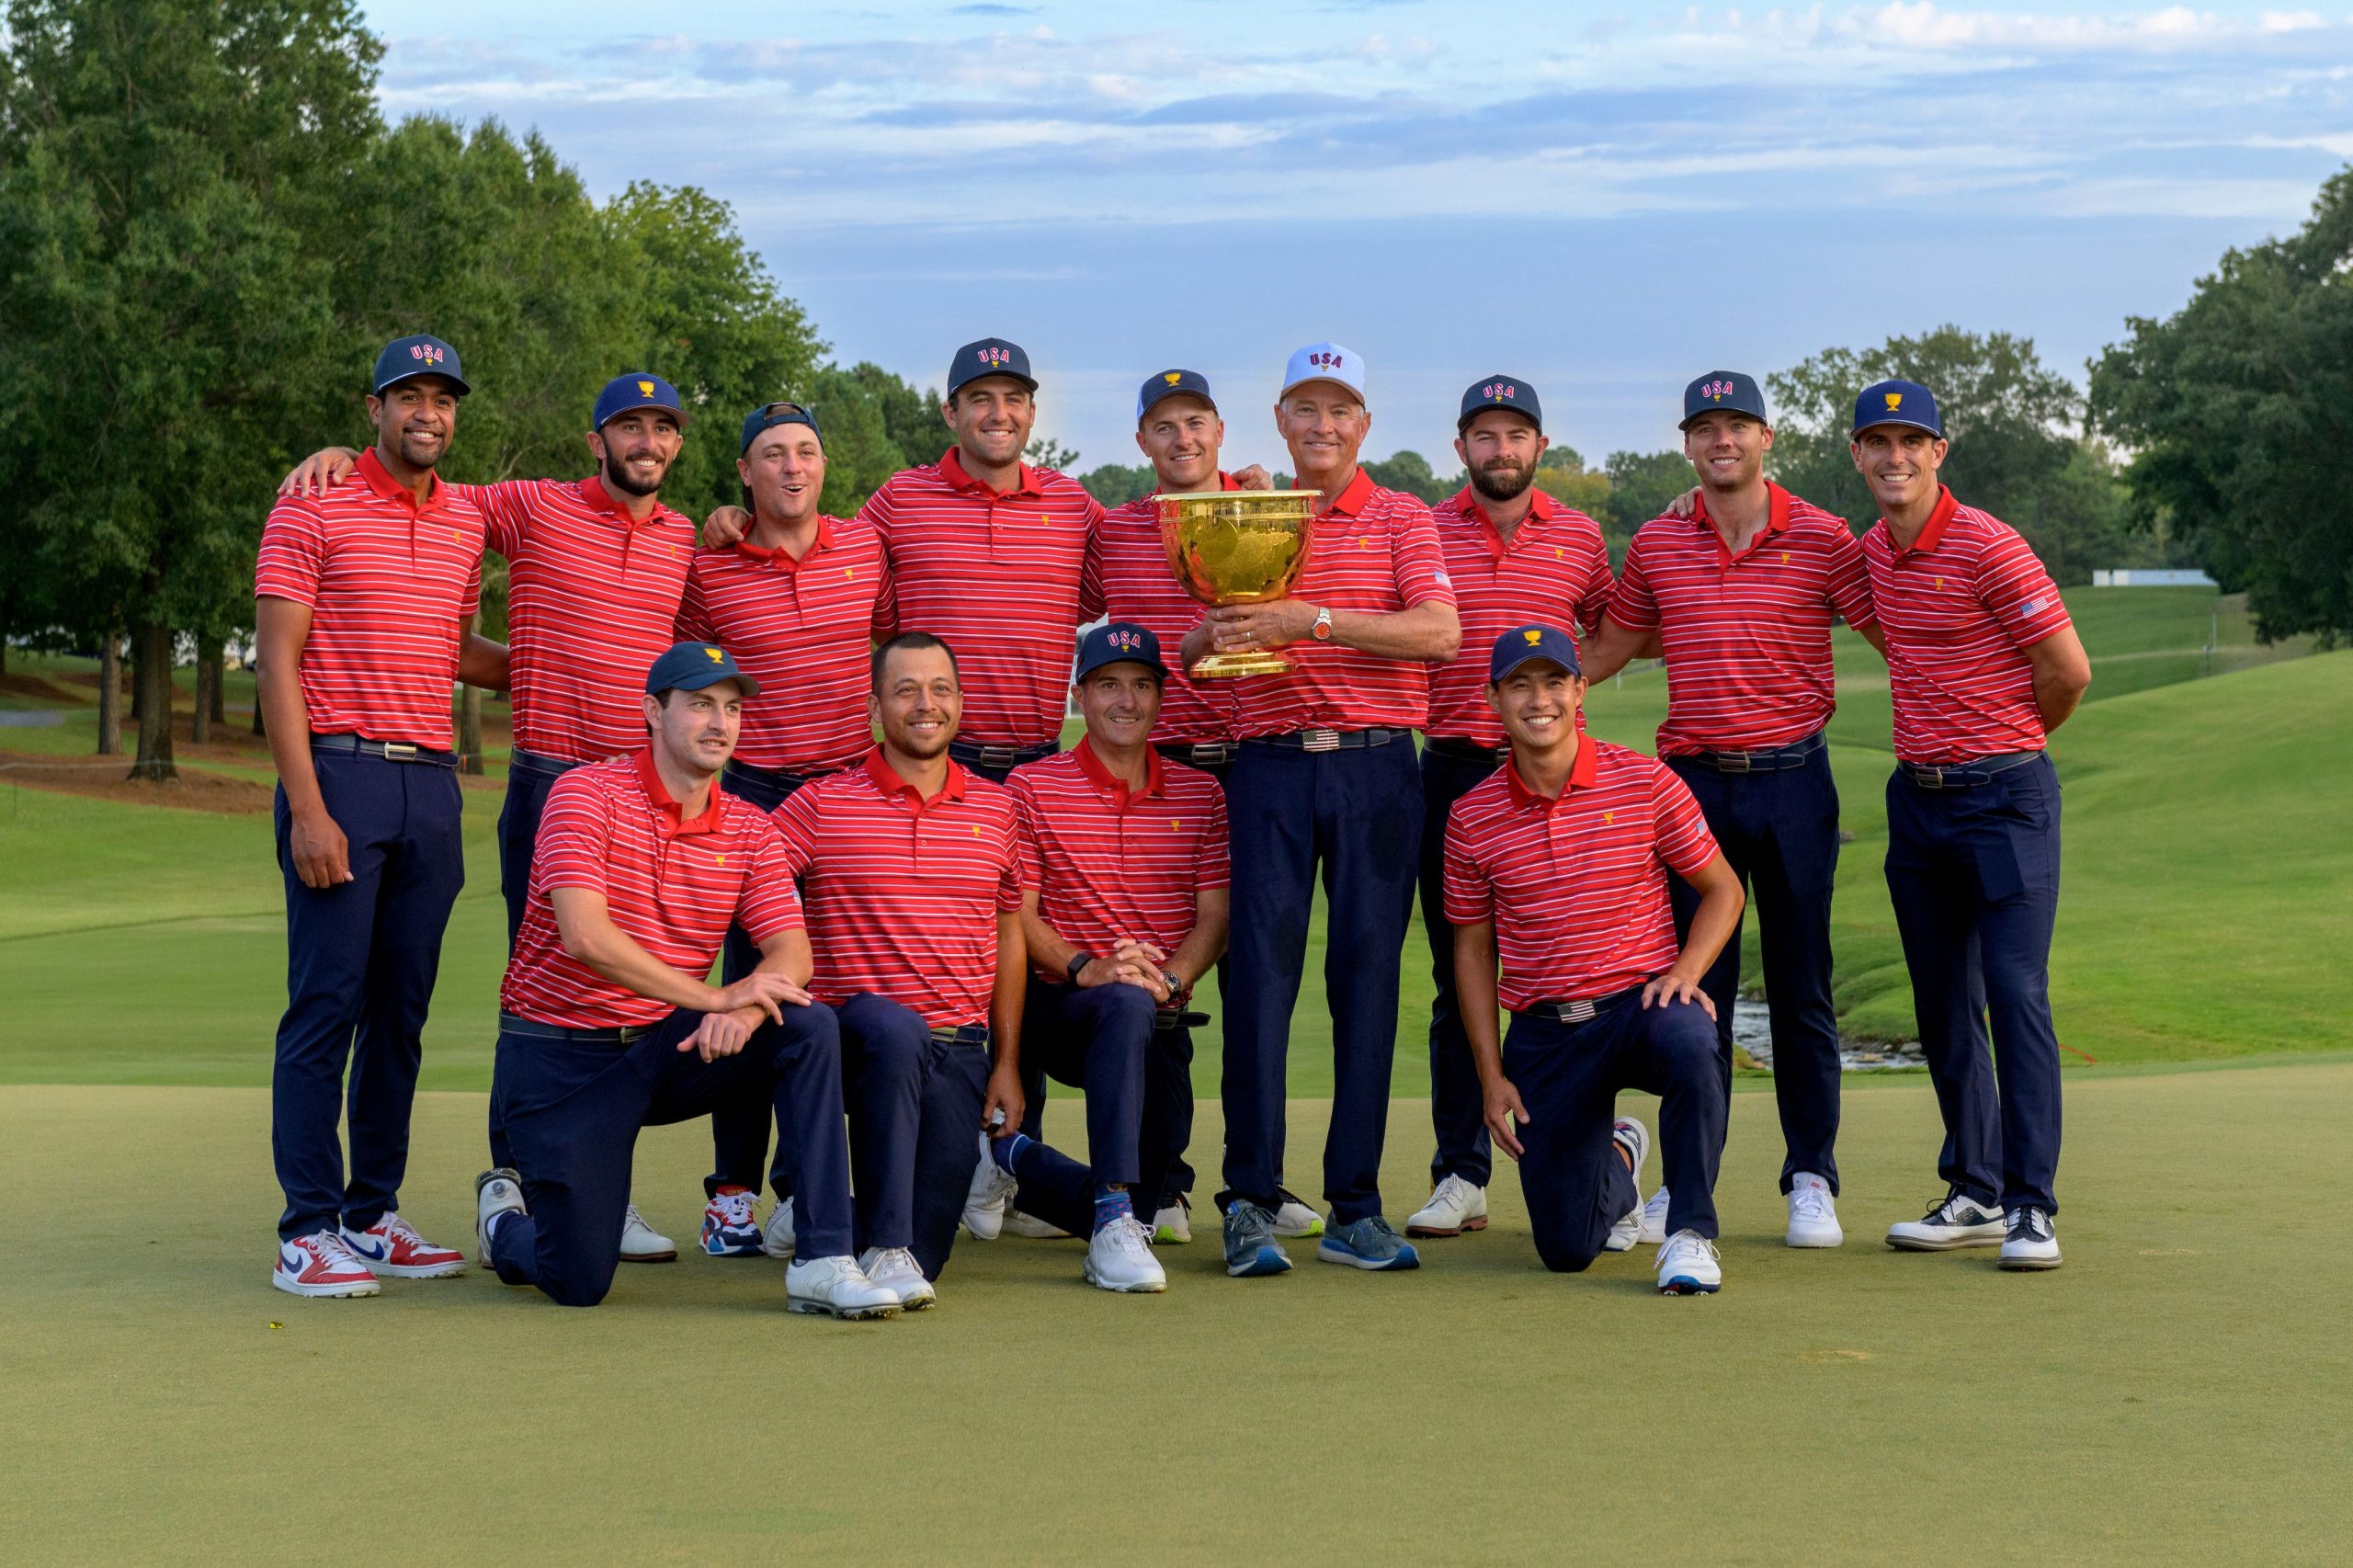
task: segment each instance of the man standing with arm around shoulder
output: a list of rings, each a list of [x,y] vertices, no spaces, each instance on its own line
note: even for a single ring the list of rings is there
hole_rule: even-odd
[[[272,1285],[308,1298],[375,1295],[378,1276],[437,1278],[463,1271],[463,1253],[426,1243],[397,1214],[424,1028],[449,915],[464,880],[450,708],[452,680],[499,689],[506,686],[506,650],[472,635],[485,528],[482,514],[436,476],[468,386],[450,346],[421,335],[393,341],[378,358],[366,407],[378,437],[349,476],[316,496],[281,495],[263,530],[256,573],[259,699],[278,779],[274,817],[287,900],[289,1003],[277,1033],[272,1090],[273,1158],[285,1199]],[[335,1130],[347,1062],[351,1159],[348,1181]]]
[[[1086,734],[1073,750],[1017,768],[1007,782],[1017,804],[1024,861],[1023,930],[1033,967],[1024,1015],[1024,1096],[1033,1107],[1043,1101],[1047,1075],[1086,1090],[1088,1163],[1083,1165],[1010,1127],[986,1144],[965,1214],[978,1235],[1006,1199],[1062,1228],[1091,1235],[1086,1278],[1103,1290],[1157,1291],[1166,1284],[1131,1194],[1156,1195],[1179,1148],[1175,1138],[1179,1105],[1188,1113],[1191,1042],[1186,1005],[1193,985],[1223,950],[1229,913],[1226,823],[1221,790],[1206,773],[1165,760],[1151,747],[1165,672],[1157,638],[1146,628],[1117,620],[1090,631],[1081,644],[1073,694],[1086,721]]]
[[[1018,1047],[1029,968],[1020,924],[1021,878],[1014,800],[1003,787],[978,778],[948,755],[963,703],[955,654],[938,636],[909,631],[884,642],[872,655],[870,712],[881,737],[858,766],[798,790],[774,814],[788,847],[787,873],[801,880],[815,965],[810,989],[838,1012],[861,1266],[913,1311],[932,1306],[980,1155],[975,1135],[985,1129],[1018,1127],[1023,1109]]]
[[[1512,741],[1512,760],[1458,801],[1446,832],[1446,911],[1457,927],[1457,982],[1493,1140],[1518,1163],[1539,1256],[1554,1271],[1583,1271],[1600,1252],[1631,1249],[1641,1221],[1640,1176],[1651,1137],[1638,1119],[1613,1116],[1617,1092],[1631,1086],[1661,1096],[1661,1140],[1673,1208],[1654,1270],[1663,1294],[1712,1293],[1722,1285],[1712,1189],[1723,1141],[1727,1095],[1716,1068],[1712,1005],[1698,982],[1736,926],[1744,897],[1687,787],[1657,761],[1582,734],[1576,722],[1586,687],[1567,631],[1538,623],[1505,631],[1490,653],[1488,696]],[[1664,884],[1670,872],[1700,892],[1688,941],[1677,946]],[[1507,1037],[1497,1044],[1497,1005],[1514,1015]]]
[[[1418,1256],[1382,1217],[1379,1181],[1398,1012],[1399,967],[1418,866],[1421,799],[1412,734],[1428,717],[1427,664],[1453,658],[1461,641],[1454,599],[1427,508],[1414,497],[1379,488],[1358,464],[1369,426],[1363,364],[1352,349],[1320,342],[1291,356],[1275,413],[1302,487],[1322,492],[1310,545],[1290,598],[1211,610],[1183,645],[1188,670],[1210,653],[1283,648],[1294,669],[1237,680],[1235,732],[1242,743],[1227,783],[1235,886],[1225,1006],[1225,1247],[1230,1276],[1279,1274],[1290,1267],[1273,1228],[1282,1186],[1287,1054],[1319,868],[1330,895],[1326,983],[1333,1016],[1336,1087],[1322,1173],[1332,1216],[1317,1250],[1321,1259],[1372,1271],[1417,1267]]]
[[[1915,1018],[1947,1132],[1938,1169],[1949,1190],[1918,1220],[1891,1226],[1889,1244],[1908,1251],[1998,1244],[2004,1269],[2047,1269],[2062,1262],[2052,1221],[2061,1124],[2061,1069],[2047,984],[2060,873],[2060,786],[2046,750],[2048,733],[2071,715],[2092,678],[2087,657],[2055,586],[2022,538],[1989,514],[1961,504],[1938,478],[1948,449],[1934,395],[1920,384],[1892,380],[1866,389],[1856,401],[1851,455],[1882,511],[1862,543],[1890,664],[1896,770],[1889,781],[1886,875],[1915,994]],[[1991,1013],[1991,1054],[1977,1010],[1979,995]]]
[[[1492,1150],[1483,1121],[1481,1090],[1462,1030],[1454,989],[1453,928],[1443,913],[1443,847],[1446,822],[1456,800],[1492,774],[1509,750],[1505,733],[1485,696],[1484,669],[1476,653],[1510,627],[1539,620],[1592,634],[1608,597],[1612,576],[1598,525],[1535,487],[1536,472],[1548,447],[1537,391],[1519,378],[1495,374],[1465,390],[1455,446],[1470,482],[1431,511],[1459,608],[1463,647],[1472,652],[1430,672],[1430,715],[1420,761],[1424,801],[1420,867],[1422,918],[1431,950],[1435,988],[1428,1035],[1434,1148],[1431,1199],[1406,1221],[1409,1237],[1444,1237],[1485,1228]]]
[[[1831,904],[1838,850],[1838,800],[1823,731],[1836,706],[1831,633],[1835,616],[1881,648],[1861,550],[1846,523],[1766,480],[1762,469],[1774,439],[1761,388],[1746,374],[1718,370],[1687,386],[1681,434],[1699,483],[1691,506],[1649,521],[1636,534],[1586,667],[1591,680],[1607,679],[1654,635],[1666,659],[1670,707],[1657,735],[1657,755],[1693,791],[1722,851],[1756,903],[1773,1046],[1773,1081],[1786,1147],[1779,1185],[1785,1197],[1787,1245],[1830,1248],[1844,1241],[1835,1209],[1841,1064],[1832,992]],[[1729,1087],[1733,1052],[1732,1020],[1741,969],[1737,928],[1701,982],[1715,1006],[1721,1069]],[[1678,932],[1688,934],[1699,895],[1682,883],[1671,885]],[[1670,1194],[1663,1188],[1646,1207],[1643,1240],[1659,1241]]]
[[[718,645],[681,642],[655,660],[643,680],[647,745],[633,755],[571,770],[551,790],[536,845],[530,901],[503,987],[495,1076],[517,1165],[486,1171],[475,1182],[482,1256],[508,1285],[534,1285],[561,1305],[593,1306],[608,1292],[616,1268],[635,1142],[642,1128],[689,1119],[754,1093],[792,1131],[799,1161],[801,1250],[786,1274],[789,1310],[848,1317],[888,1316],[901,1306],[898,1293],[867,1278],[850,1255],[850,1214],[835,1019],[805,991],[811,961],[780,836],[764,813],[714,786],[737,735],[742,705],[760,689]],[[722,988],[705,979],[732,922],[748,930],[763,955],[754,973]]]

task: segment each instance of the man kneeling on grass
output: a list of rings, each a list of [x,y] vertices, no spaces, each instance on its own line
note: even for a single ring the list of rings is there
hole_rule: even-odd
[[[1639,1178],[1651,1137],[1638,1119],[1614,1116],[1616,1094],[1628,1086],[1660,1095],[1665,1173],[1672,1201],[1655,1272],[1662,1293],[1715,1292],[1721,1286],[1712,1190],[1726,1123],[1726,1096],[1717,1065],[1713,1007],[1699,983],[1736,926],[1744,894],[1687,785],[1655,759],[1580,734],[1575,720],[1586,689],[1569,632],[1531,624],[1503,632],[1493,648],[1486,695],[1511,742],[1512,761],[1465,794],[1451,810],[1444,846],[1444,907],[1456,931],[1455,962],[1462,1020],[1483,1088],[1485,1120],[1495,1143],[1518,1162],[1538,1252],[1549,1269],[1581,1272],[1602,1252],[1630,1250],[1641,1233]],[[1701,894],[1686,945],[1677,953],[1665,876],[1671,869]],[[1497,1004],[1515,1016],[1498,1049]]]
[[[783,840],[765,813],[713,784],[737,741],[742,703],[760,689],[717,644],[678,643],[655,661],[645,683],[649,746],[633,755],[573,768],[551,787],[537,837],[526,911],[503,987],[494,1085],[517,1165],[488,1170],[476,1181],[481,1259],[510,1285],[535,1285],[560,1304],[591,1306],[606,1296],[615,1272],[638,1131],[699,1117],[748,1095],[772,1101],[779,1126],[790,1130],[799,1247],[785,1281],[790,1310],[849,1317],[889,1316],[902,1306],[898,1292],[870,1280],[850,1253],[850,1204],[836,1017],[804,990],[813,962]],[[705,982],[732,923],[747,932],[762,955],[755,971],[723,988]],[[717,1176],[757,1187],[757,1168]]]

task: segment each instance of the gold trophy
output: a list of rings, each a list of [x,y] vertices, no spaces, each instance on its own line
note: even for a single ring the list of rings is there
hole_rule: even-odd
[[[1157,497],[1161,535],[1173,573],[1186,593],[1206,606],[1220,607],[1258,603],[1286,597],[1306,558],[1319,492],[1309,490],[1270,491],[1244,490],[1163,494]],[[1277,651],[1211,653],[1188,672],[1191,678],[1225,678],[1287,672],[1294,666]]]

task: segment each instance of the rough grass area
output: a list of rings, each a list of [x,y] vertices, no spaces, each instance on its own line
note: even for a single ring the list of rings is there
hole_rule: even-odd
[[[1850,1095],[1843,1147],[1845,1249],[1804,1254],[1782,1247],[1770,1101],[1740,1097],[1722,1182],[1725,1289],[1716,1299],[1661,1300],[1649,1290],[1649,1248],[1568,1278],[1538,1267],[1514,1180],[1498,1181],[1489,1233],[1431,1244],[1418,1274],[1372,1277],[1316,1263],[1300,1243],[1290,1276],[1228,1281],[1206,1239],[1165,1253],[1173,1288],[1163,1297],[1113,1298],[1081,1284],[1074,1242],[961,1245],[932,1312],[867,1326],[784,1315],[779,1266],[764,1258],[627,1268],[605,1306],[570,1312],[483,1277],[390,1284],[375,1301],[298,1301],[265,1284],[276,1208],[261,1090],[21,1087],[0,1090],[0,1528],[9,1563],[271,1562],[317,1556],[319,1529],[407,1562],[1025,1563],[1552,1563],[2289,1564],[2340,1562],[2353,1510],[2342,1454],[2353,1393],[2341,1301],[2353,1285],[2353,1196],[2341,1176],[2353,1063],[2123,1077],[2072,1085],[2059,1227],[2069,1262],[2049,1276],[2002,1276],[1986,1255],[1894,1255],[1878,1235],[1934,1196],[1935,1109],[1916,1082]],[[421,1100],[405,1210],[432,1237],[465,1237],[484,1112],[479,1095]],[[690,1237],[709,1144],[697,1124],[648,1133],[637,1158],[637,1197],[673,1236]],[[1392,1212],[1419,1193],[1419,1108],[1400,1104],[1388,1147]],[[1293,1163],[1311,1166],[1323,1106],[1293,1106]]]

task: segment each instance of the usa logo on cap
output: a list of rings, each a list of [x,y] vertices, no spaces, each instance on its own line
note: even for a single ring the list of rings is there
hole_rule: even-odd
[[[1107,639],[1111,646],[1126,651],[1134,651],[1142,646],[1141,638],[1134,632],[1123,629],[1111,631]]]
[[[1001,347],[985,347],[979,350],[978,358],[982,363],[1001,366],[1008,361],[1009,354]]]
[[[412,344],[409,349],[411,358],[426,363],[436,364],[442,362],[446,357],[444,352],[438,346],[426,344]]]
[[[1338,368],[1343,362],[1343,355],[1330,351],[1320,351],[1308,356],[1310,362],[1323,368]]]
[[[1500,383],[1491,383],[1482,389],[1484,395],[1495,401],[1509,401],[1518,395],[1516,387]]]

